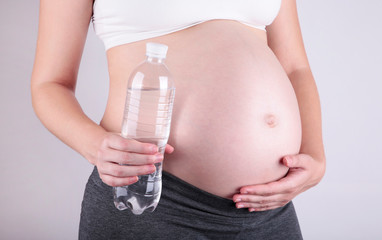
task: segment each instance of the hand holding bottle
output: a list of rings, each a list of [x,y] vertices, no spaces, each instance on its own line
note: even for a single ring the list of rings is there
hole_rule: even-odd
[[[138,181],[138,177],[136,176],[150,174],[156,171],[154,164],[163,161],[163,155],[158,151],[158,147],[154,144],[147,143],[143,143],[133,139],[127,139],[122,137],[116,133],[107,133],[103,139],[100,147],[98,151],[96,164],[100,177],[105,184],[115,187],[118,186],[124,186],[132,184]],[[172,153],[174,149],[173,147],[167,144],[165,150],[166,153]]]

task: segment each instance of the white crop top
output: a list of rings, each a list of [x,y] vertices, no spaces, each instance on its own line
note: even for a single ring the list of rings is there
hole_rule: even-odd
[[[128,43],[159,36],[178,31],[193,26],[212,19],[226,19],[235,20],[252,27],[264,30],[266,26],[272,23],[279,11],[281,4],[281,0],[95,0],[93,7],[93,11],[92,22],[96,35],[103,41],[106,51],[112,47]]]

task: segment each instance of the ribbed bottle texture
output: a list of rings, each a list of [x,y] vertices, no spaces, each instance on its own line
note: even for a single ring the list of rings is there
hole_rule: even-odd
[[[145,62],[138,66],[129,79],[123,120],[122,125],[121,135],[126,138],[134,139],[141,142],[150,143],[157,145],[160,152],[163,156],[170,132],[172,111],[175,95],[175,88],[168,71],[161,58],[153,57],[148,56]],[[162,184],[162,163],[155,163],[156,171],[151,174],[138,176],[139,180],[134,184],[126,186],[113,188],[114,200],[114,204],[120,211],[128,208],[136,215],[142,214],[145,210],[154,211],[160,199]]]

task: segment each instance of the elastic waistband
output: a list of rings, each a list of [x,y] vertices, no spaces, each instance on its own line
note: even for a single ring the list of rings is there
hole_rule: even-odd
[[[267,212],[249,212],[247,208],[237,209],[233,200],[228,199],[212,194],[201,189],[163,170],[162,177],[163,185],[162,194],[161,198],[169,198],[168,200],[174,202],[177,206],[181,205],[188,209],[193,209],[196,211],[200,211],[217,215],[231,217],[248,218],[252,218],[256,215],[263,215]]]
[[[250,219],[257,221],[266,219],[280,211],[282,211],[282,208],[267,211],[255,212],[249,212],[247,208],[237,209],[233,200],[228,199],[212,194],[197,187],[163,170],[162,175],[162,190],[161,197],[159,204],[168,211],[172,211],[188,213],[198,216],[213,217],[222,216],[226,221],[234,223],[246,219]],[[105,192],[111,192],[111,187],[102,182],[98,174],[97,168],[95,166],[89,179],[97,185],[105,190]],[[284,208],[292,204],[288,203]]]

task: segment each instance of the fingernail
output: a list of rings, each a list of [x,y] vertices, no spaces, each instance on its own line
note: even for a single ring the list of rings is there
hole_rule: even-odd
[[[149,168],[149,173],[154,173],[156,171],[156,167],[154,166],[153,166]]]
[[[256,210],[253,208],[249,208],[249,212],[252,212]]]
[[[239,204],[238,203],[237,208],[243,208],[245,206],[243,204]]]
[[[155,155],[156,160],[154,161],[157,162],[161,162],[163,159],[163,155],[161,154],[157,154],[159,155]]]
[[[241,198],[238,198],[234,201],[236,202],[240,202],[241,200]]]
[[[242,190],[241,193],[243,194],[247,194],[248,193],[247,190]]]
[[[156,146],[152,146],[150,149],[151,151],[156,152],[158,151],[158,147]]]
[[[134,176],[132,180],[132,183],[134,183],[138,181],[139,180],[137,176]]]

